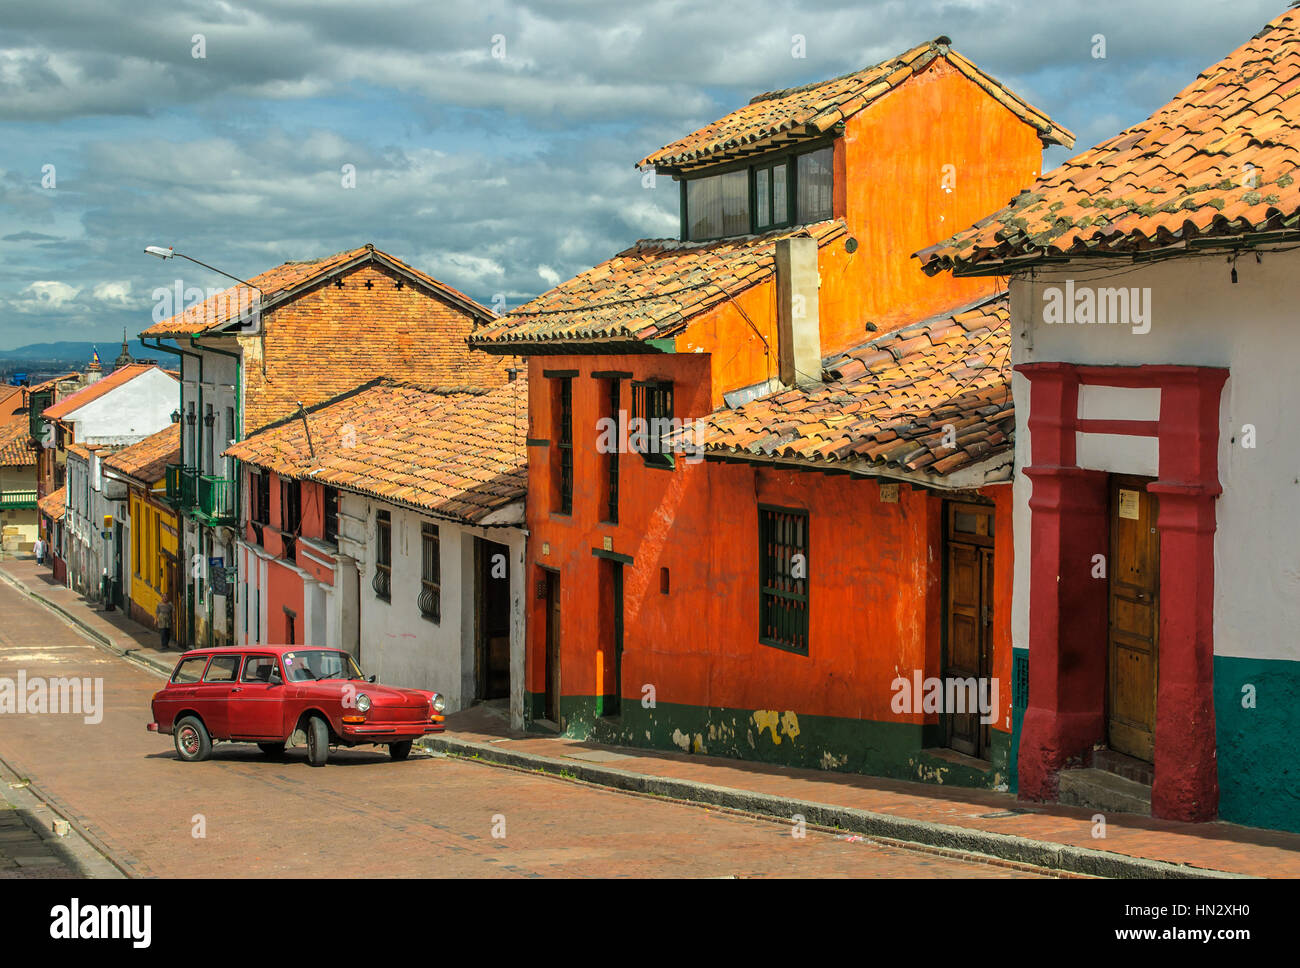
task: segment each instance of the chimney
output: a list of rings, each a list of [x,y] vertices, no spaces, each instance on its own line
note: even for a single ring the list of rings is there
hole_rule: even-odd
[[[817,241],[810,237],[802,236],[782,239],[776,242],[775,256],[777,301],[779,378],[787,386],[813,386],[821,384],[822,378],[818,296],[819,282]]]

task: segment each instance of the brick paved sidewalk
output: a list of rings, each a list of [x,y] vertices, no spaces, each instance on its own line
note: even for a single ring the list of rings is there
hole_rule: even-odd
[[[49,566],[38,566],[31,555],[16,558],[6,557],[0,564],[0,580],[6,576],[29,594],[52,606],[88,634],[117,654],[129,657],[169,676],[182,650],[174,646],[167,650],[161,649],[159,633],[132,620],[122,610],[104,611],[101,605],[86,598],[74,590],[54,581]]]
[[[448,717],[447,740],[464,745],[463,754],[485,759],[513,753],[544,757],[589,781],[601,783],[601,770],[609,771],[612,785],[624,785],[616,774],[624,772],[679,781],[669,794],[695,800],[688,785],[698,783],[703,801],[726,805],[730,798],[743,805],[745,796],[729,798],[716,788],[825,805],[831,817],[838,808],[932,826],[932,830],[1008,835],[1030,845],[1057,845],[1154,863],[1146,876],[1163,876],[1158,865],[1169,864],[1256,877],[1300,877],[1300,835],[1220,823],[1188,824],[1117,813],[1106,816],[1106,838],[1093,839],[1092,809],[1022,802],[1010,794],[769,765],[726,758],[606,746],[559,737],[512,731],[498,713],[479,706]],[[986,838],[982,849],[997,848],[1002,838]],[[782,817],[800,811],[792,804]],[[1130,864],[1130,875],[1144,876]],[[961,840],[950,836],[930,841]]]

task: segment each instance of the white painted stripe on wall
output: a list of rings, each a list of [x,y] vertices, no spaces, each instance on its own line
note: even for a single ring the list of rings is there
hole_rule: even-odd
[[[1085,385],[1080,385],[1078,391],[1077,418],[1085,419],[1157,421],[1160,415],[1161,388],[1138,388]]]
[[[1079,467],[1087,469],[1144,476],[1157,476],[1159,465],[1159,439],[1154,437],[1076,432],[1076,462]]]

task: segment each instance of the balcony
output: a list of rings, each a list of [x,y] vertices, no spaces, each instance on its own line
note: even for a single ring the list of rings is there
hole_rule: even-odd
[[[0,491],[0,510],[32,509],[37,507],[37,490],[12,490]]]
[[[236,513],[234,498],[235,492],[235,482],[230,479],[213,476],[199,476],[197,487],[197,506],[194,515],[208,525],[229,524],[234,522]]]
[[[166,492],[165,501],[174,508],[182,512],[188,512],[195,508],[197,501],[197,488],[198,474],[195,468],[170,463],[166,468],[165,476]]]

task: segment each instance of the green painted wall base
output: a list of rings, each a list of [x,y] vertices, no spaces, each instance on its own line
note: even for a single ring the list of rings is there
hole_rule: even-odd
[[[602,696],[562,696],[560,729],[567,736],[599,743],[729,757],[802,768],[819,769],[967,787],[1005,789],[1011,742],[1007,733],[992,729],[988,767],[976,767],[970,759],[956,755],[949,757],[935,751],[943,742],[942,726],[892,723],[798,714],[780,710],[746,710],[661,703],[646,709],[637,698],[623,698],[621,716],[601,717]],[[545,698],[532,692],[525,698],[533,721],[540,718]]]
[[[1300,662],[1215,656],[1214,664],[1214,688],[1220,819],[1246,825],[1300,832],[1300,756],[1296,752],[1296,726],[1300,721],[1295,697],[1300,696]],[[1250,686],[1253,693],[1253,706],[1242,706]]]

